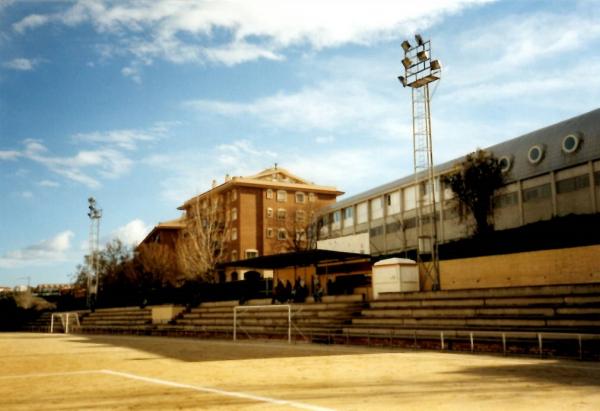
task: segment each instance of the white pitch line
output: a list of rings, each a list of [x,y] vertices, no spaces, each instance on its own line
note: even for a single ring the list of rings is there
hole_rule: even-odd
[[[146,382],[161,385],[192,390],[202,392],[252,400],[260,402],[264,402],[277,405],[285,405],[300,409],[315,411],[334,411],[333,409],[329,408],[312,405],[294,401],[283,400],[246,393],[240,392],[222,390],[220,389],[188,384],[184,384],[171,381],[137,375],[135,374],[110,370],[102,370],[101,372],[105,374],[119,376],[127,378]]]

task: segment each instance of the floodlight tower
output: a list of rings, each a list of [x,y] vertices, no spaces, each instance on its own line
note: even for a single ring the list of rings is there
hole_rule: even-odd
[[[403,76],[397,77],[404,87],[410,87],[412,92],[412,111],[416,210],[417,240],[417,262],[422,273],[431,279],[433,289],[438,290],[440,286],[437,234],[436,190],[434,177],[429,84],[439,80],[441,75],[441,65],[439,60],[431,60],[431,45],[430,40],[423,40],[422,35],[416,34],[414,47],[407,39],[401,43],[404,53],[404,57],[402,61],[405,71]]]
[[[100,220],[102,217],[102,210],[97,208],[97,204],[94,197],[88,197],[88,206],[89,210],[88,215],[90,222],[89,241],[90,265],[92,273],[88,273],[87,283],[88,289],[88,306],[93,305],[92,298],[97,298],[99,280],[98,271],[99,232]]]

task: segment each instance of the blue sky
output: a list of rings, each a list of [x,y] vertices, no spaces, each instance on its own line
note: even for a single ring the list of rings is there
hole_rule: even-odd
[[[434,91],[432,104],[435,162],[439,163],[599,107],[600,93],[600,1],[497,1],[461,0],[405,2],[397,1],[285,1],[281,0],[197,1],[158,0],[144,1],[0,1],[0,286],[30,283],[68,282],[87,250],[87,197],[94,196],[105,213],[101,225],[102,242],[117,237],[134,244],[157,222],[179,217],[176,207],[226,175],[251,175],[276,163],[318,184],[333,185],[351,195],[411,173],[412,157],[410,93],[395,78],[402,73],[400,42],[418,32],[432,40],[433,56],[443,61],[443,74]]]

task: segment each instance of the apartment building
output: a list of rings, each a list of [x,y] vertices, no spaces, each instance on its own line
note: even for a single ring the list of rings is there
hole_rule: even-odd
[[[312,239],[309,230],[318,210],[335,203],[337,196],[344,193],[333,187],[318,185],[297,176],[276,165],[255,175],[227,177],[221,185],[214,182],[211,189],[187,200],[178,209],[184,212],[182,218],[157,225],[143,242],[167,243],[174,249],[181,237],[187,222],[198,211],[214,206],[214,214],[211,218],[219,222],[222,232],[223,262],[228,262],[291,251],[305,248]],[[240,279],[244,275],[231,268],[221,276],[220,281],[231,281]]]
[[[486,149],[499,159],[506,175],[506,185],[495,194],[494,209],[495,228],[501,230],[569,214],[590,214],[600,212],[600,108],[593,111],[498,144]],[[412,174],[330,205],[321,211],[319,248],[367,253],[373,255],[383,255],[416,248],[416,207],[419,197],[432,209],[430,193],[425,192],[424,185],[416,182]],[[435,193],[438,241],[442,243],[469,236],[469,221],[462,215],[451,190],[440,183],[440,177],[454,169],[464,156],[435,167]],[[424,223],[432,223],[432,211],[424,216]]]

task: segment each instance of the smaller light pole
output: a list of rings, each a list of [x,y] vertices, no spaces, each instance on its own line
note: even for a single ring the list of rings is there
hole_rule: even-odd
[[[99,237],[99,230],[100,220],[102,217],[102,210],[98,208],[94,197],[88,197],[88,205],[89,211],[87,214],[90,220],[89,244],[90,256],[90,265],[91,271],[88,275],[87,282],[88,289],[87,298],[88,307],[92,309],[95,307],[95,303],[97,299],[99,280],[98,266],[97,265],[98,259]]]

